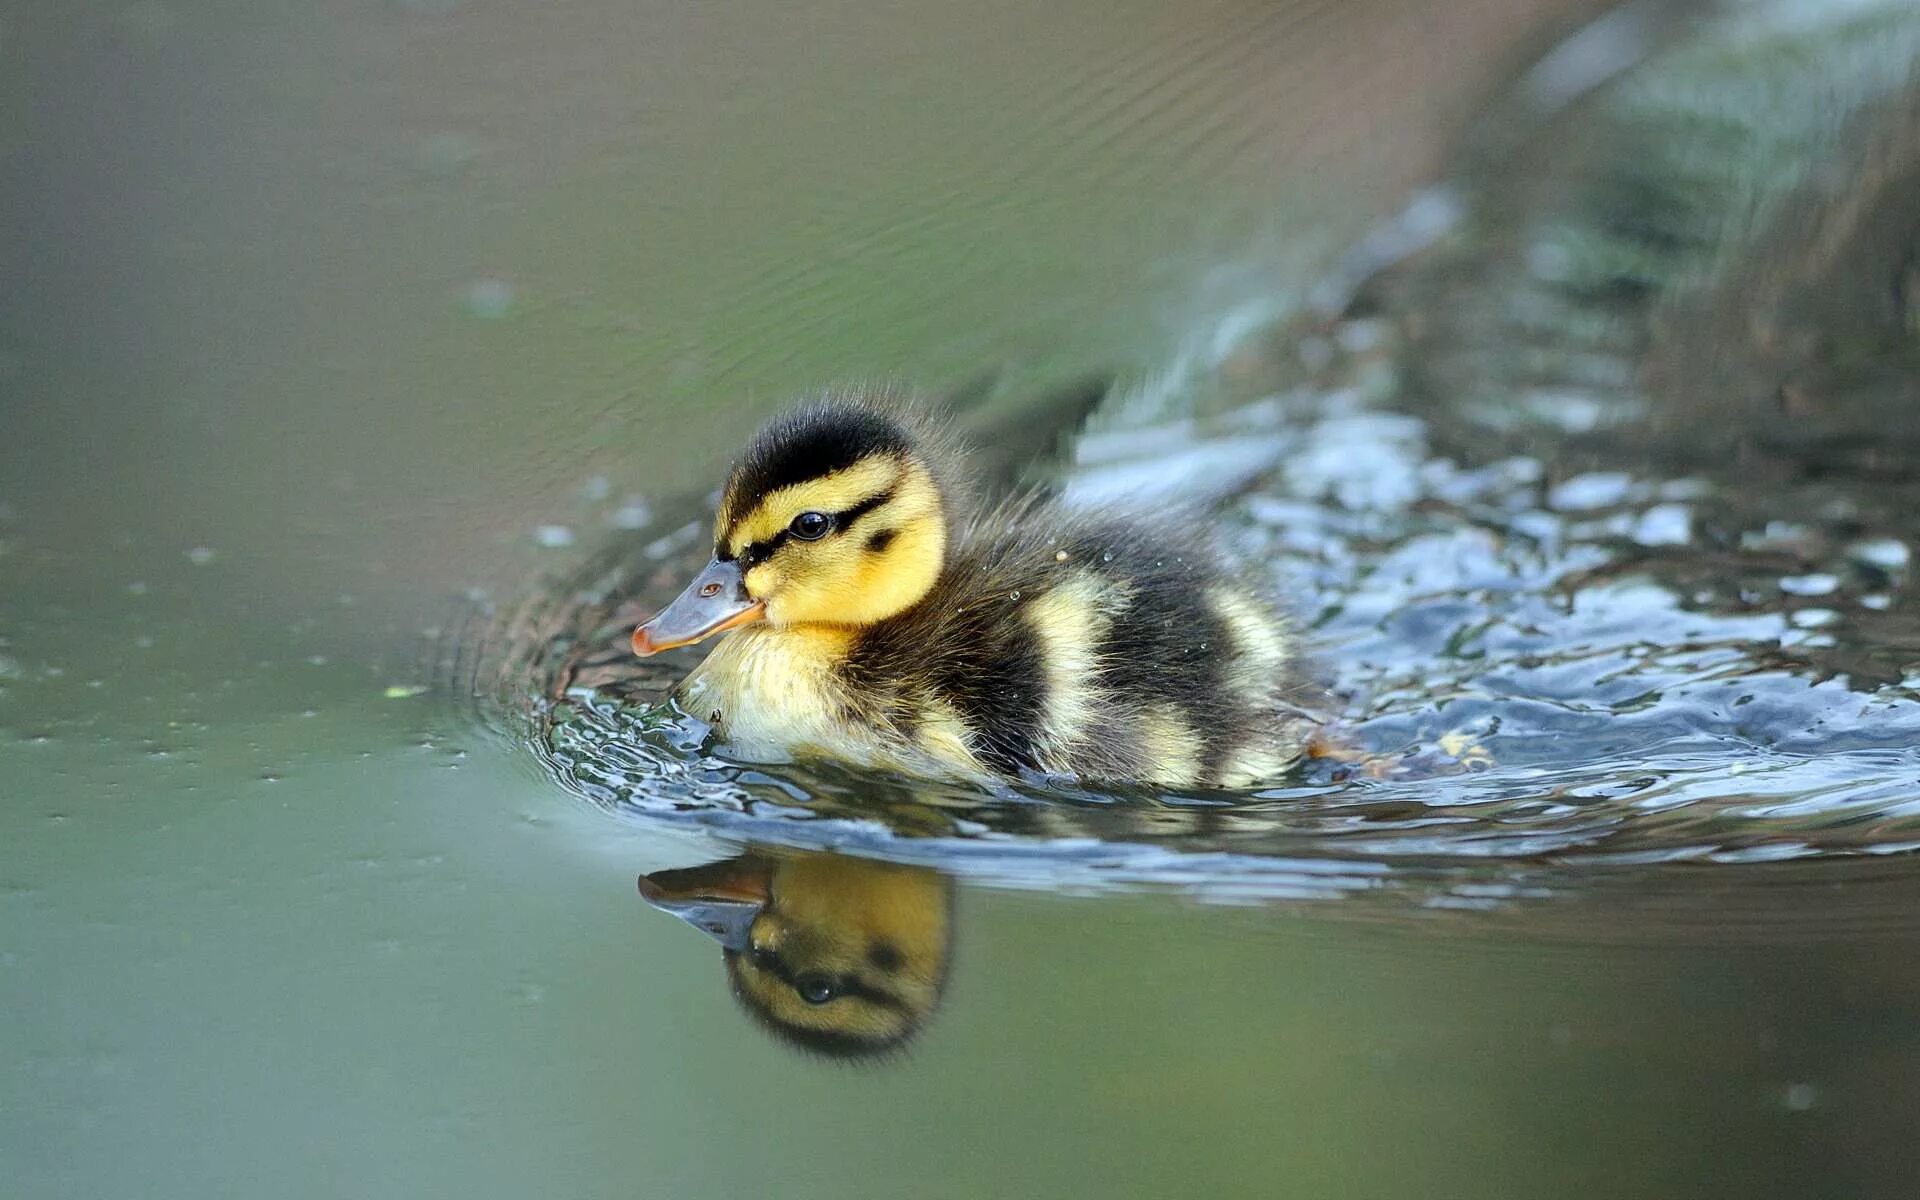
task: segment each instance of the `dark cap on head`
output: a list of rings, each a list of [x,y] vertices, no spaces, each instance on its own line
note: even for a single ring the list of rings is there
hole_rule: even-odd
[[[726,487],[726,509],[735,514],[746,513],[763,497],[781,488],[835,473],[876,455],[907,456],[916,444],[906,424],[875,404],[851,400],[829,399],[811,402],[773,419],[754,437],[735,464]]]

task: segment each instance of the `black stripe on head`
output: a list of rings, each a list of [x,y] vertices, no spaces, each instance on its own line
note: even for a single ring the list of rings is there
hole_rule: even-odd
[[[874,511],[894,498],[899,485],[897,481],[881,492],[862,500],[842,511],[831,515],[834,520],[833,532],[837,533],[849,530],[856,521]]]
[[[769,493],[788,486],[832,474],[876,455],[906,456],[913,450],[913,441],[901,423],[877,409],[854,403],[821,401],[798,408],[771,421],[752,440],[735,465],[727,485],[728,510],[737,518],[749,512]]]
[[[867,1036],[851,1031],[795,1024],[781,1018],[743,984],[742,973],[749,968],[742,962],[747,956],[731,949],[722,952],[731,989],[736,1000],[760,1026],[800,1049],[828,1057],[851,1059],[883,1056],[897,1051],[917,1031],[918,1021],[901,998],[848,977],[838,978],[843,994],[858,996],[875,1005],[901,1013],[906,1020],[898,1034],[891,1036]],[[759,969],[779,980],[785,987],[796,987],[797,975],[776,953],[760,949],[751,955]]]
[[[897,491],[898,483],[843,510],[828,514],[834,521],[826,537],[833,537],[851,528],[854,523],[893,499]],[[742,550],[740,558],[748,568],[765,561],[792,537],[790,529],[782,529],[773,536],[751,544]],[[724,545],[716,546],[716,557],[726,560],[729,556]]]
[[[837,975],[832,980],[840,994],[859,997],[879,1006],[903,1012],[908,1009],[903,1000],[882,988],[875,987],[856,975]],[[791,988],[798,988],[800,975],[777,951],[769,948],[753,950],[752,955],[755,964]]]

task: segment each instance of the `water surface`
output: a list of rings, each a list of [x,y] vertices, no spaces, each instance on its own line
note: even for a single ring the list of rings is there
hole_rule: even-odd
[[[1910,17],[1898,6],[1661,8],[1564,43],[1593,5],[1147,5],[558,6],[406,2],[369,5],[75,5],[0,20],[0,205],[0,396],[0,1002],[7,1014],[0,1153],[7,1195],[920,1195],[1899,1196],[1915,1179],[1920,699],[1915,452],[1882,380],[1905,370],[1890,282],[1824,353],[1716,336],[1740,288],[1821,329],[1790,284],[1901,249],[1865,224],[1822,269],[1787,235],[1809,195],[1779,161],[1905,168],[1871,136],[1911,104]],[[1102,413],[1049,474],[1073,498],[1210,483],[1231,543],[1274,571],[1313,633],[1344,731],[1382,770],[1320,765],[1251,796],[915,786],[822,768],[743,769],[644,709],[690,658],[645,667],[617,652],[624,624],[678,585],[727,451],[781,399],[822,383],[895,376],[1015,414],[1081,379],[1117,380]],[[892,862],[956,881],[946,990],[905,1055],[850,1067],[766,1038],[728,998],[714,943],[641,903],[634,877],[740,851]],[[1821,385],[1705,397],[1643,364],[1709,361]],[[1694,168],[1658,207],[1619,201]]]

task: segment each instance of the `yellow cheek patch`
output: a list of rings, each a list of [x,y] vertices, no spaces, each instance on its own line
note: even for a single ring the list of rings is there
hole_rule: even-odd
[[[892,488],[900,481],[904,463],[893,455],[878,455],[828,475],[780,488],[765,495],[746,513],[734,513],[734,500],[729,496],[723,503],[718,519],[719,533],[732,554],[738,555],[750,545],[769,540],[788,527],[794,516],[803,511],[843,512]]]
[[[757,599],[765,599],[773,595],[781,583],[782,574],[779,566],[771,563],[762,563],[748,570],[743,577],[748,595]]]
[[[849,483],[843,493],[827,494],[818,489],[830,480],[821,480],[782,491],[795,494],[812,487],[810,502],[826,511],[849,495],[857,497],[835,511],[845,512],[885,495],[885,501],[863,511],[854,525],[814,542],[786,538],[767,563],[748,571],[749,593],[768,602],[767,621],[778,627],[812,624],[863,626],[901,612],[922,598],[936,581],[945,561],[946,530],[939,493],[929,473],[916,463],[878,481],[884,490],[861,492]],[[758,582],[765,566],[778,570],[766,583]],[[740,526],[746,532],[770,526],[770,522]],[[831,479],[844,483],[859,466]]]
[[[890,519],[885,527],[894,534],[883,551],[868,550],[864,538],[853,538],[848,548],[853,556],[851,589],[855,611],[875,614],[899,612],[924,595],[936,579],[944,561],[945,527],[936,515],[926,514],[900,521]],[[894,505],[885,510],[891,518]]]

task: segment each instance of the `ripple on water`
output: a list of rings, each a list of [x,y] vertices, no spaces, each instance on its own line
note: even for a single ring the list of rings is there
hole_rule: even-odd
[[[741,766],[716,752],[697,723],[652,704],[693,659],[633,660],[626,631],[696,568],[706,513],[700,499],[614,497],[610,484],[589,488],[606,540],[577,568],[544,581],[517,604],[478,603],[445,640],[441,667],[492,721],[503,712],[562,785],[608,812],[766,843],[845,850],[929,864],[1007,886],[1083,889],[1166,885],[1218,903],[1381,896],[1431,910],[1498,908],[1579,888],[1614,888],[1680,912],[1735,871],[1783,884],[1832,881],[1826,864],[1849,860],[1859,872],[1920,847],[1920,610],[1914,603],[1913,548],[1920,543],[1920,464],[1888,448],[1852,458],[1789,442],[1736,455],[1606,435],[1605,421],[1640,422],[1660,406],[1637,390],[1631,314],[1614,290],[1578,294],[1533,255],[1494,241],[1489,271],[1467,241],[1377,291],[1367,312],[1306,327],[1232,313],[1159,378],[1110,398],[1104,430],[1082,439],[1060,490],[1078,503],[1172,487],[1223,499],[1221,526],[1236,550],[1294,598],[1364,765],[1319,760],[1271,789],[1226,797],[1027,784],[998,791],[874,778],[829,767]],[[1474,187],[1462,186],[1453,218],[1474,212]],[[1496,238],[1523,243],[1530,227],[1518,221]]]
[[[555,779],[600,808],[649,821],[696,826],[748,841],[845,850],[931,864],[1004,886],[1080,889],[1162,885],[1217,903],[1390,896],[1425,907],[1485,909],[1601,882],[1618,869],[1681,864],[1718,866],[1902,853],[1920,843],[1920,701],[1906,677],[1847,670],[1848,664],[1920,658],[1920,629],[1859,604],[1866,580],[1840,564],[1860,542],[1836,529],[1804,525],[1798,561],[1836,560],[1818,609],[1825,646],[1795,641],[1800,593],[1748,586],[1758,576],[1778,579],[1776,546],[1761,534],[1778,519],[1726,484],[1607,472],[1554,481],[1553,464],[1522,458],[1475,466],[1433,454],[1418,423],[1395,419],[1392,438],[1367,439],[1371,482],[1361,489],[1323,469],[1275,468],[1225,510],[1226,531],[1250,561],[1269,561],[1313,630],[1325,674],[1346,703],[1346,738],[1376,756],[1378,772],[1316,762],[1279,786],[1244,795],[1177,795],[1021,786],[996,794],[962,786],[881,780],[823,767],[737,765],[708,745],[701,724],[651,704],[692,660],[642,662],[625,653],[626,628],[697,564],[690,539],[631,536],[456,640],[456,663],[511,710]],[[1275,462],[1298,447],[1360,441],[1374,425],[1347,400],[1304,392],[1270,409]],[[1632,535],[1680,484],[1699,532],[1652,546]]]

